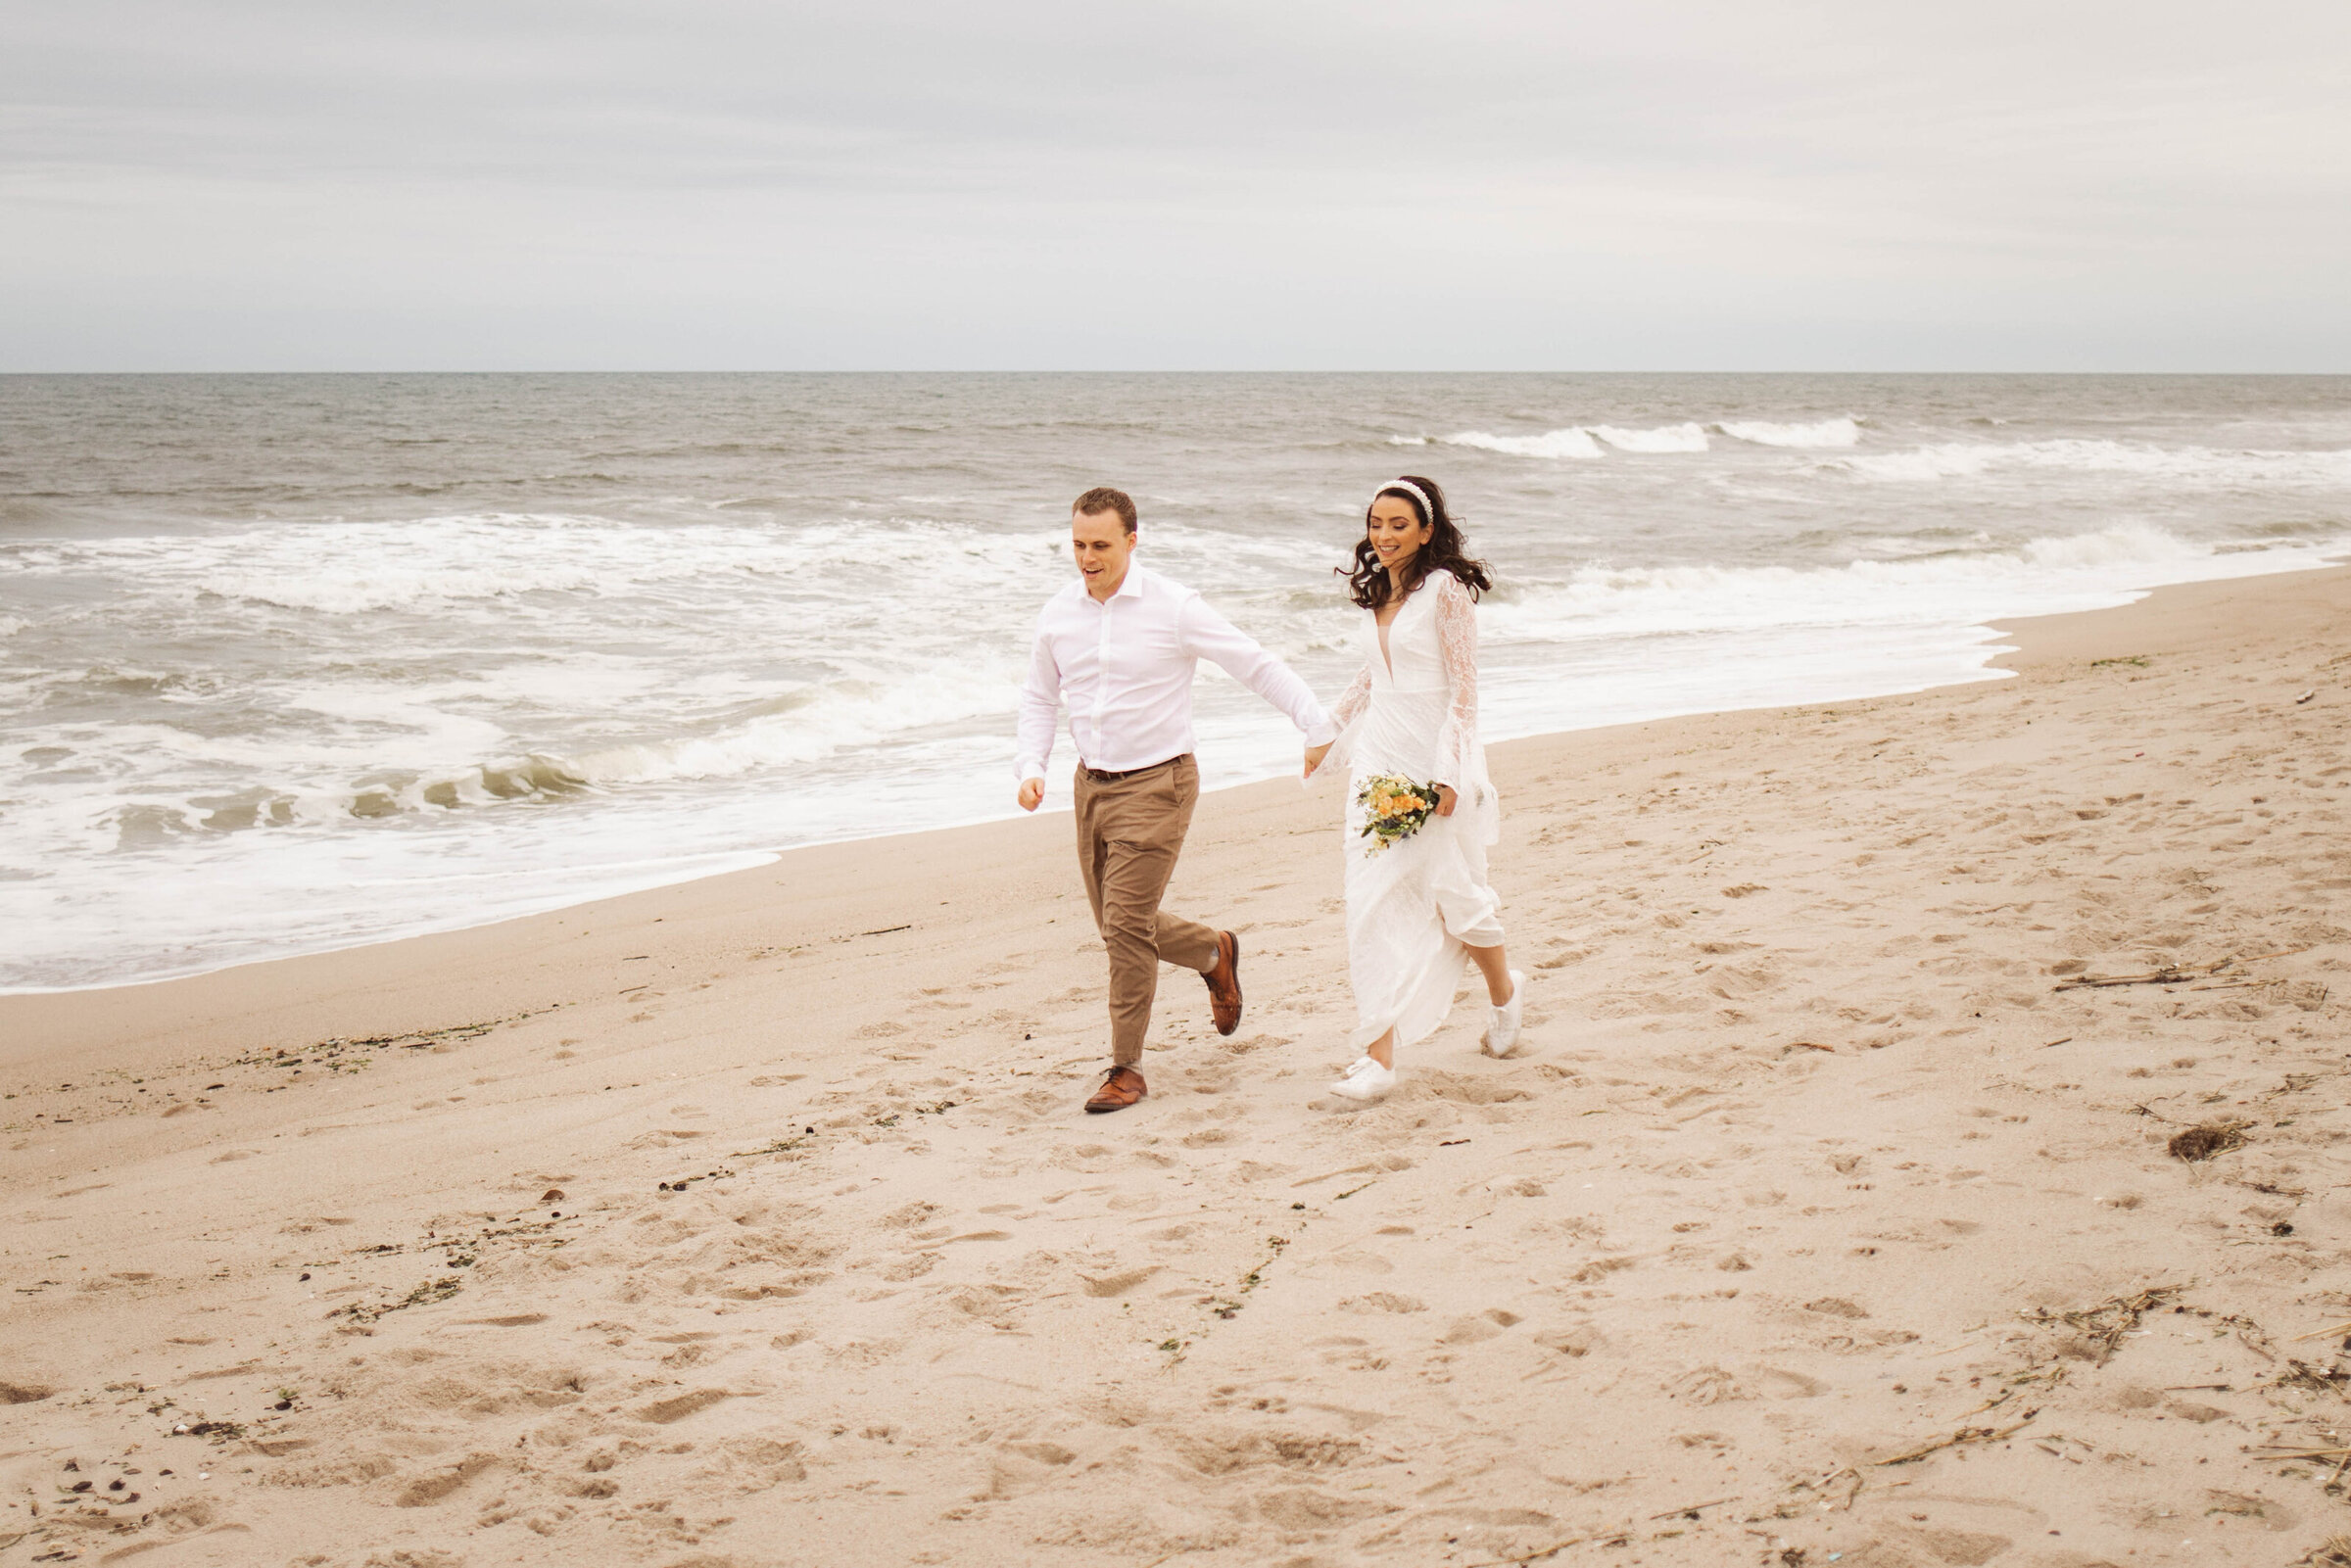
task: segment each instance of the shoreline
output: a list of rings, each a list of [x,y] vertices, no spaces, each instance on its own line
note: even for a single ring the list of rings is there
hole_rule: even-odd
[[[934,834],[950,834],[1022,821],[1018,816],[984,816],[937,827],[884,831],[786,847],[696,852],[695,859],[734,858],[750,862],[730,870],[697,872],[617,892],[600,893],[523,914],[494,916],[478,923],[453,916],[453,923],[265,958],[236,960],[215,967],[139,978],[100,980],[84,984],[0,988],[0,1011],[14,998],[72,996],[165,985],[408,942],[462,934],[606,905],[659,891],[735,876],[755,876],[809,852]],[[2030,617],[1986,619],[1970,626],[1987,634],[1982,663],[1974,675],[1859,695],[1671,710],[1657,716],[1620,723],[1541,732],[1492,743],[1489,749],[1498,755],[1508,748],[1552,744],[1575,736],[1604,734],[1689,719],[1897,698],[1934,690],[1945,690],[1998,679],[2008,654],[1992,644],[2006,636],[2003,628],[2119,612],[2175,590],[2292,577],[2338,569],[2332,564],[2240,577],[2206,578],[2132,591],[2139,597],[2126,604]],[[1279,775],[1218,785],[1203,797],[1296,782]],[[1049,801],[1039,817],[1066,814],[1068,807]]]
[[[55,1026],[53,1010],[34,1004],[184,986],[206,993],[228,989],[243,975],[265,983],[291,976],[298,988],[316,983],[298,972],[376,954],[365,969],[385,978],[411,966],[398,952],[411,944],[432,944],[432,952],[418,951],[414,965],[436,965],[470,938],[510,932],[515,946],[533,947],[555,938],[553,928],[573,921],[627,927],[665,922],[669,896],[693,888],[730,889],[763,878],[790,886],[790,867],[805,865],[820,885],[855,874],[842,863],[880,846],[892,874],[930,864],[934,850],[949,857],[967,849],[975,835],[1026,833],[1067,827],[1068,807],[1049,802],[1033,816],[989,818],[949,827],[882,833],[775,850],[760,864],[556,907],[549,911],[164,977],[58,989],[0,992],[0,1036]],[[2135,611],[2159,622],[2174,594],[2188,599],[2247,585],[2288,583],[2351,569],[2342,565],[2244,578],[2203,580],[2149,589],[2129,605],[1980,624],[1999,641],[2013,641],[2024,627],[2054,648],[2105,643]],[[1988,685],[1989,680],[1949,683],[1884,696],[1745,708],[1710,709],[1626,724],[1556,732],[1496,742],[1488,747],[1499,773],[1513,774],[1521,753],[1540,753],[1583,738],[1599,743],[1655,728],[1721,718],[1887,701]],[[1253,820],[1287,801],[1316,800],[1328,788],[1301,789],[1294,779],[1272,778],[1204,790],[1202,800],[1234,800]],[[2024,663],[2061,656],[2028,647],[1990,647],[1984,667],[2013,676]],[[1197,821],[1186,857],[1198,854]],[[216,1005],[209,995],[198,1006]],[[0,1071],[9,1063],[0,1050]]]
[[[1866,1568],[2281,1560],[2324,1540],[2337,1504],[2300,1450],[2331,1445],[2335,1362],[2310,1345],[2343,1317],[2351,1136],[2339,1106],[2351,902],[2351,667],[2337,662],[2351,568],[2174,586],[2119,608],[1998,624],[2015,677],[1892,697],[1692,716],[1494,746],[1506,830],[1491,865],[1529,995],[1524,1058],[1481,1058],[1470,1006],[1413,1053],[1386,1103],[1339,1115],[1321,1097],[1349,1022],[1335,795],[1277,781],[1219,791],[1197,820],[1170,903],[1244,932],[1248,1016],[1220,1040],[1196,981],[1163,978],[1143,1104],[1107,1118],[1078,1109],[1103,1062],[1102,959],[1058,817],[811,847],[781,863],[498,925],[110,990],[0,997],[0,1562],[163,1545],[173,1562],[790,1564],[812,1561],[1473,1563],[1629,1548],[1644,1564],[1712,1568],[1764,1548]],[[2192,1163],[2167,1146],[2208,1121],[2241,1142]]]

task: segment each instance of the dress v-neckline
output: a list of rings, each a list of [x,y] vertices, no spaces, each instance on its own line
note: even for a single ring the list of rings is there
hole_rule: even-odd
[[[1395,614],[1383,623],[1380,619],[1378,610],[1373,609],[1375,641],[1385,669],[1392,684],[1394,680],[1393,660],[1390,648],[1389,634],[1395,624],[1410,605],[1414,594],[1418,591],[1415,590],[1407,593],[1397,604]]]

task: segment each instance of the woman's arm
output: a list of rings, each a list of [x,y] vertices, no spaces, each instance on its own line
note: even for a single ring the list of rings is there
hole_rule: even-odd
[[[1440,773],[1434,782],[1457,788],[1473,774],[1472,759],[1477,739],[1477,636],[1475,603],[1465,587],[1449,571],[1436,572],[1428,588],[1436,594],[1433,619],[1439,644],[1440,665],[1448,691],[1448,711],[1437,738],[1434,761]]]
[[[1367,704],[1371,688],[1371,672],[1367,661],[1332,707],[1331,716],[1334,723],[1342,730],[1358,716]]]

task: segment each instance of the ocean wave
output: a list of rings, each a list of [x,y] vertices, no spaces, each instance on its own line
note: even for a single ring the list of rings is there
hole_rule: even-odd
[[[2060,470],[2120,474],[2199,486],[2278,485],[2326,487],[2351,484],[2351,450],[2280,451],[2161,447],[2141,442],[2067,438],[2018,443],[1955,443],[1932,445],[1905,451],[1824,459],[1820,467],[1877,481],[1915,483],[1972,477],[2002,470]]]
[[[1859,424],[1852,417],[1838,417],[1812,423],[1786,423],[1751,420],[1718,422],[1710,428],[1741,442],[1770,447],[1797,449],[1830,449],[1854,447],[1860,440]]]
[[[785,524],[699,523],[672,528],[552,514],[460,514],[407,520],[286,525],[221,534],[141,536],[61,546],[20,563],[45,574],[102,572],[120,575],[148,594],[185,601],[204,596],[331,617],[471,603],[514,603],[540,594],[598,600],[649,592],[672,598],[685,592],[732,598],[751,580],[825,593],[844,578],[870,579],[876,560],[921,560],[930,592],[985,595],[1008,591],[1033,575],[1030,562],[1006,551],[1003,537],[965,524],[918,518]]]
[[[1604,457],[1605,451],[1589,431],[1581,427],[1566,427],[1531,437],[1499,436],[1480,431],[1468,431],[1444,439],[1444,444],[1529,457],[1585,459]]]
[[[940,726],[1012,713],[1018,701],[1019,680],[1005,669],[980,670],[962,666],[936,669],[855,691],[828,690],[787,712],[764,716],[716,735],[604,748],[572,755],[534,758],[555,768],[561,777],[599,787],[738,778],[770,769],[805,764],[847,750]]]
[[[547,801],[579,794],[667,784],[745,779],[767,771],[803,766],[976,719],[1009,715],[1018,701],[1018,677],[1003,659],[977,658],[943,663],[908,676],[803,690],[765,713],[713,732],[565,751],[532,751],[454,765],[420,765],[413,759],[368,765],[345,756],[342,786],[312,783],[251,785],[232,799],[207,797],[124,802],[107,818],[126,848],[167,835],[262,828],[316,827],[525,800]],[[311,707],[382,716],[385,704],[354,691],[341,701],[313,692]],[[284,762],[258,739],[235,755],[249,773],[269,774]],[[459,744],[478,727],[457,719],[438,726],[437,739]],[[425,722],[441,716],[417,709]],[[227,756],[216,745],[213,760]]]
[[[1496,641],[1559,641],[1780,630],[1935,624],[1966,626],[2004,617],[2057,613],[2125,601],[2135,593],[2157,584],[2276,572],[2323,564],[2323,546],[2296,545],[2252,551],[2225,551],[2144,525],[2125,525],[2084,535],[2035,539],[2009,550],[1958,550],[1898,560],[1861,560],[1834,568],[1675,566],[1648,568],[1586,567],[1562,584],[1535,585],[1490,605],[1481,634]]]
[[[1709,443],[1703,428],[1695,422],[1653,428],[1626,428],[1605,425],[1588,426],[1590,435],[1620,451],[1637,453],[1678,453],[1703,452],[1709,450]]]

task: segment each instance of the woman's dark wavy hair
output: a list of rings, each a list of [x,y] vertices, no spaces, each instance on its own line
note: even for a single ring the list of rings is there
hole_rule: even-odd
[[[1406,501],[1432,533],[1408,565],[1406,594],[1416,589],[1434,569],[1450,571],[1470,593],[1472,599],[1493,587],[1485,563],[1468,556],[1461,529],[1449,513],[1444,494],[1435,481],[1419,476],[1401,476],[1423,491],[1434,507],[1434,516],[1411,492],[1396,485],[1383,486],[1371,499],[1393,496]],[[1367,537],[1370,502],[1366,503],[1366,536],[1355,545],[1353,568],[1338,568],[1348,579],[1350,597],[1360,607],[1377,610],[1387,602],[1391,582]]]

